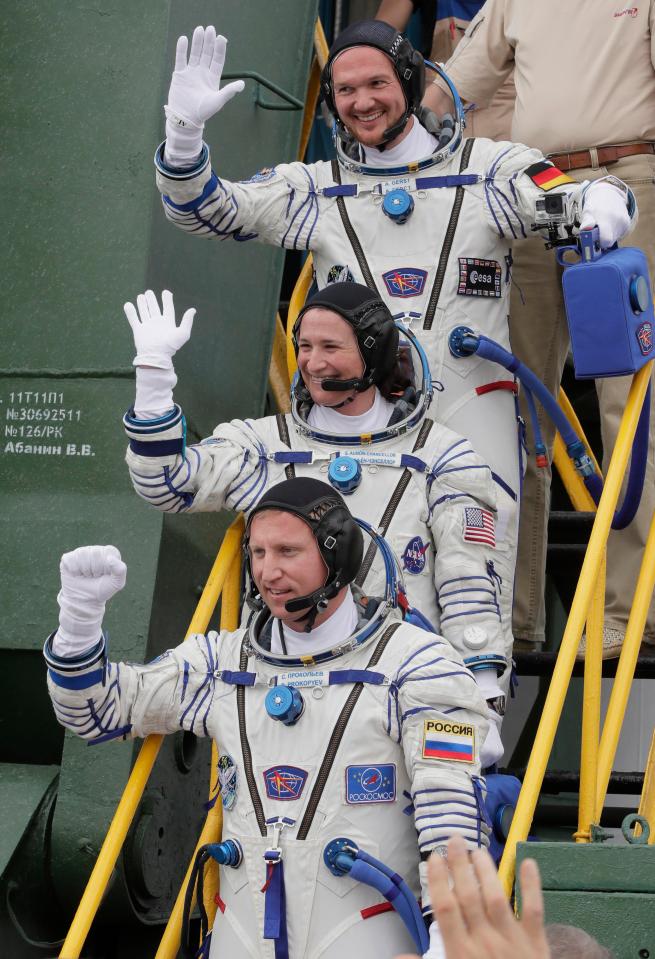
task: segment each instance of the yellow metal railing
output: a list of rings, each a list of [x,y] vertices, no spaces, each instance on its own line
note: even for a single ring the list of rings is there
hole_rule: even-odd
[[[309,254],[297,282],[292,296],[293,310],[290,304],[289,310],[286,341],[284,327],[279,313],[276,314],[273,348],[269,372],[269,387],[279,412],[288,412],[290,408],[289,396],[291,380],[296,369],[295,358],[289,334],[298,313],[305,301],[312,279],[311,253]],[[314,55],[309,77],[297,159],[302,161],[305,156],[320,93],[320,75],[328,55],[328,46],[320,19],[317,19],[314,34]],[[304,280],[308,275],[309,279],[305,285]]]
[[[589,614],[595,592],[598,605],[601,594],[606,545],[630,454],[633,440],[652,370],[651,361],[634,376],[596,515],[584,561],[530,757],[499,872],[507,895],[512,891],[517,843],[527,839],[569,684],[577,650],[585,623],[590,618],[586,658],[599,660],[589,668],[591,687],[594,692],[599,684],[601,645],[598,624],[602,635],[602,613]],[[578,838],[584,841],[593,822],[598,822],[603,806],[635,666],[648,607],[655,580],[655,520],[654,516],[644,554],[622,651],[599,745],[598,739],[599,707],[595,691],[587,704],[586,688],[583,706],[583,737]]]
[[[59,955],[61,959],[79,959],[81,951],[106,889],[163,740],[162,735],[151,735],[145,739],[124,790],[82,897]],[[240,515],[228,529],[206,583],[186,636],[205,632],[220,596],[228,580],[232,583],[240,578],[234,569],[240,561],[240,547],[243,528],[243,519]],[[157,953],[158,959],[175,955],[179,944],[179,925],[178,921],[178,939],[173,952]],[[230,599],[230,612],[233,608],[233,595]]]

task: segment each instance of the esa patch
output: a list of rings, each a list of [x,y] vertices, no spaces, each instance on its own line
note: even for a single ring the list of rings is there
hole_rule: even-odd
[[[409,541],[402,555],[403,570],[416,575],[422,573],[425,568],[426,562],[426,553],[430,544],[424,544],[420,536],[416,536]]]
[[[425,759],[438,759],[458,762],[473,763],[475,759],[475,730],[472,725],[440,720],[424,720],[423,745],[422,754]]]
[[[568,176],[549,161],[544,160],[534,164],[527,168],[524,171],[537,187],[547,192],[561,185],[576,182]]]
[[[471,296],[493,297],[497,298],[501,296],[501,268],[499,263],[494,260],[459,257],[459,276],[458,295]]]
[[[395,764],[382,764],[380,765],[355,765],[346,767],[346,803],[351,804],[379,803],[396,801],[396,769]]]
[[[640,326],[636,332],[636,334],[641,352],[645,356],[651,352],[653,347],[653,335],[652,324],[647,321]]]
[[[476,507],[466,507],[464,510],[464,524],[463,537],[464,541],[483,544],[495,548],[496,544],[494,518],[492,513],[488,510]]]
[[[284,801],[291,801],[300,798],[308,776],[308,772],[298,767],[282,765],[269,768],[263,772],[265,783],[266,794],[269,799]]]
[[[333,265],[328,272],[327,280],[327,284],[342,282],[354,282],[353,274],[347,266],[339,265]]]
[[[422,295],[424,289],[427,276],[427,271],[415,268],[408,267],[406,268],[399,268],[388,271],[381,276],[391,297],[407,298]]]
[[[276,173],[275,168],[262,168],[262,169],[246,180],[240,182],[250,183],[265,182],[273,178]]]

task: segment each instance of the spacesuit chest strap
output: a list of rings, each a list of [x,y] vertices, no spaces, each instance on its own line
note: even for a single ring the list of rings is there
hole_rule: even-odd
[[[403,496],[411,479],[412,470],[406,465],[385,509],[378,527],[380,534],[385,536]],[[355,584],[361,587],[369,573],[376,554],[377,548],[376,542],[371,542],[368,548],[358,574],[355,580]],[[426,418],[422,424],[412,450],[414,454],[425,445],[434,423],[431,419]]]
[[[344,735],[346,728],[365,685],[362,681],[357,681],[353,687],[336,721],[315,781],[301,822],[298,828],[297,839],[302,840],[306,839],[333,766],[335,758]],[[379,662],[388,644],[401,623],[395,622],[386,629],[377,644],[365,668],[367,673]]]
[[[345,231],[353,249],[366,286],[374,292],[379,295],[376,284],[369,266],[361,244],[353,226],[347,211],[343,195],[337,195],[336,200],[337,208]],[[341,185],[341,174],[338,161],[334,158],[331,165],[333,178],[336,184]]]

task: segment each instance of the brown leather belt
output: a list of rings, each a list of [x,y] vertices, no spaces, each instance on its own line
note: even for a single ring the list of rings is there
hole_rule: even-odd
[[[596,153],[598,166],[604,166],[625,157],[640,154],[655,154],[655,144],[651,142],[643,142],[634,144],[616,145],[610,145],[597,148]],[[547,156],[559,170],[566,171],[594,166],[594,158],[590,150],[581,150],[569,153],[551,154]]]

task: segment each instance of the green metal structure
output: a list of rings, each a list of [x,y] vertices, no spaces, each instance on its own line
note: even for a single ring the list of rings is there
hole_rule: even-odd
[[[205,2],[113,2],[56,4],[48,0],[28,0],[2,9],[4,169],[4,299],[0,369],[1,478],[3,538],[0,577],[4,629],[0,638],[0,801],[5,814],[0,828],[0,939],[3,955],[16,959],[53,955],[65,932],[130,770],[136,747],[119,742],[92,749],[57,726],[48,700],[41,647],[57,621],[58,558],[64,551],[89,542],[116,543],[129,567],[128,587],[112,604],[106,620],[113,657],[141,661],[182,640],[229,516],[163,517],[135,497],[123,463],[125,442],[119,420],[133,399],[132,340],[121,305],[147,288],[173,290],[178,310],[197,306],[195,336],[179,356],[177,397],[184,406],[192,440],[207,434],[222,419],[263,414],[271,340],[284,260],[282,252],[251,243],[201,243],[174,230],[164,219],[151,158],[163,135],[163,110],[177,36],[212,21],[229,39],[227,73],[246,77],[246,88],[207,129],[216,169],[236,180],[297,153],[317,5],[286,0],[222,5]],[[85,956],[147,955],[172,902],[203,818],[208,786],[208,745],[182,733],[165,742]]]
[[[623,846],[612,846],[599,843],[584,844],[540,842],[520,844],[517,851],[517,863],[528,856],[537,860],[542,878],[547,923],[560,923],[578,926],[586,931],[612,952],[616,959],[647,959],[655,954],[655,846],[637,842]]]

